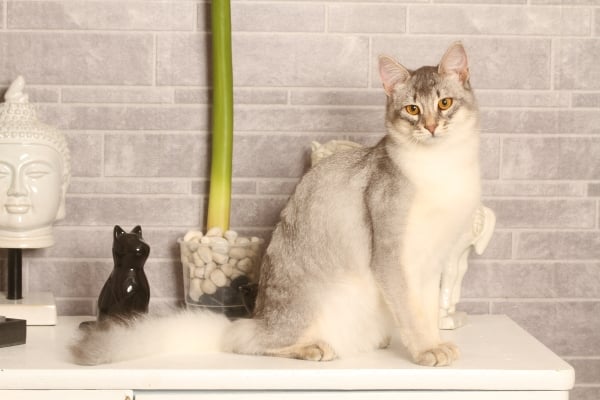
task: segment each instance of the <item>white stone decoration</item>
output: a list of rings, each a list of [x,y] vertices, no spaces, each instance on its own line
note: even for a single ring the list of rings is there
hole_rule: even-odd
[[[188,306],[211,306],[205,300],[210,300],[202,297],[203,295],[216,296],[217,300],[229,297],[229,290],[237,291],[235,282],[252,283],[257,283],[262,249],[263,239],[256,237],[240,237],[237,232],[230,230],[224,232],[219,228],[211,228],[204,234],[198,230],[190,230],[179,240],[184,282],[185,299]],[[223,306],[239,307],[244,304],[234,302]],[[235,295],[230,299],[235,301]]]
[[[322,144],[313,140],[311,144],[311,164],[314,166],[317,162],[326,157],[336,152],[347,150],[355,148],[363,147],[362,145],[351,141],[341,140],[332,140]]]
[[[460,300],[462,281],[465,273],[468,268],[468,257],[473,249],[477,255],[481,255],[487,246],[494,230],[496,218],[492,210],[482,205],[475,212],[471,229],[462,236],[448,260],[441,277],[439,302],[440,306],[439,323],[439,329],[455,329],[465,325],[467,318],[466,313],[456,311],[456,305]],[[345,151],[353,148],[362,147],[362,145],[354,142],[342,140],[333,140],[322,144],[315,142],[311,143],[312,154],[311,159],[313,166],[324,158],[336,152]]]
[[[468,268],[468,257],[473,249],[477,255],[481,255],[486,248],[494,231],[496,219],[493,211],[482,205],[476,210],[473,221],[472,230],[464,233],[447,263],[442,276],[440,290],[440,303],[439,328],[448,330],[458,328],[465,325],[467,317],[465,312],[456,311],[456,306],[460,299],[463,278]]]
[[[5,101],[0,108],[0,248],[42,248],[54,245],[52,226],[54,222],[65,217],[65,196],[70,179],[70,156],[65,137],[57,130],[42,123],[37,119],[34,105],[28,103],[28,97],[23,91],[26,82],[19,76],[10,86],[5,95]]]

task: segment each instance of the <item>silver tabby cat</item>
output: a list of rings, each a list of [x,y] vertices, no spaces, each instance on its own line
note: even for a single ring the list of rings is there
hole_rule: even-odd
[[[318,164],[303,177],[282,213],[262,263],[254,318],[230,322],[221,316],[204,312],[183,312],[163,318],[141,317],[125,323],[107,323],[83,332],[71,349],[77,363],[96,364],[167,352],[201,353],[207,351],[223,351],[314,360],[328,360],[387,346],[394,331],[416,363],[431,366],[450,365],[460,354],[454,344],[441,342],[438,326],[438,305],[440,278],[445,261],[462,233],[469,229],[480,200],[478,111],[470,85],[467,57],[462,45],[456,42],[444,54],[438,66],[427,66],[410,71],[389,57],[379,57],[379,71],[387,99],[386,136],[372,148],[358,148],[334,154]]]

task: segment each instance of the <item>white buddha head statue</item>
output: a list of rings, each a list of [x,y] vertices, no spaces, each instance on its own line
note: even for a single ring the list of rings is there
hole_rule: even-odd
[[[23,93],[24,81],[22,77],[18,77],[11,85],[5,95],[5,102],[0,105],[0,248],[39,248],[53,246],[52,226],[54,222],[65,217],[65,197],[70,178],[70,156],[65,137],[58,131],[38,121],[34,106],[28,102],[28,96]]]

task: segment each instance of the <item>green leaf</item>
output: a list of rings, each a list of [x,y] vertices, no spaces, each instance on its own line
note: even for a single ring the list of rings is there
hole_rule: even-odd
[[[224,231],[229,230],[229,224],[231,201],[232,161],[233,143],[233,91],[231,33],[230,0],[213,0],[211,4],[212,50],[213,91],[212,126],[212,145],[210,187],[208,207],[207,228],[219,227]]]

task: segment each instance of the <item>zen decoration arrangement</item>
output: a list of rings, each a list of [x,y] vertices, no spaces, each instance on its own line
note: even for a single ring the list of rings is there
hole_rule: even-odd
[[[207,222],[208,229],[205,234],[199,230],[192,230],[179,240],[183,270],[185,300],[187,307],[202,307],[224,313],[230,318],[251,316],[261,255],[263,240],[256,237],[241,237],[229,228],[231,195],[233,132],[233,92],[230,6],[229,0],[211,2],[213,91],[211,172]]]

